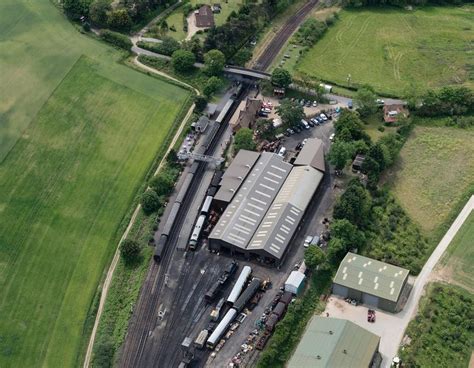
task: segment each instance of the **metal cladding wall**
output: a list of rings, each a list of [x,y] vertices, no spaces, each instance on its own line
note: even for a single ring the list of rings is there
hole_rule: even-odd
[[[261,283],[261,280],[257,278],[254,278],[250,283],[249,285],[242,294],[237,300],[234,304],[234,308],[239,312],[244,308],[247,303],[255,294],[260,287]]]
[[[344,298],[349,298],[354,299],[364,304],[372,306],[379,309],[393,313],[396,313],[400,308],[398,303],[385,299],[366,293],[337,284],[333,284],[332,291],[333,289],[333,294],[338,295]]]
[[[211,335],[207,341],[207,344],[213,346],[217,343],[226,330],[229,325],[233,320],[237,314],[237,313],[236,309],[232,308],[227,313],[218,325]]]
[[[228,304],[229,303],[234,304],[241,293],[246,282],[252,271],[250,266],[245,266],[242,270],[236,282],[227,299]]]

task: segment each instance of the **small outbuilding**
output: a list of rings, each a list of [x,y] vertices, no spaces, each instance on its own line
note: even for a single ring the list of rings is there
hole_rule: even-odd
[[[342,297],[354,299],[361,303],[371,306],[393,313],[399,312],[402,308],[402,304],[404,300],[408,295],[408,287],[407,283],[409,271],[403,268],[356,254],[349,252],[345,257],[341,263],[333,281],[333,293]]]
[[[379,352],[380,337],[370,332],[350,321],[342,319],[330,318],[318,316],[314,316],[307,327],[305,332],[287,366],[289,368],[300,368],[304,367],[319,368],[340,368],[344,367],[359,368],[376,368],[380,367],[382,358]]]
[[[385,123],[392,123],[397,122],[400,117],[408,117],[409,113],[408,110],[405,105],[401,104],[393,104],[389,105],[384,105],[383,109],[384,115],[384,119]]]
[[[299,295],[303,290],[304,286],[305,275],[301,272],[297,271],[292,271],[289,276],[284,285],[284,289],[285,291],[290,292],[295,295]]]
[[[365,160],[365,156],[360,154],[358,154],[354,160],[352,164],[352,171],[355,172],[360,171],[362,170],[362,166]]]

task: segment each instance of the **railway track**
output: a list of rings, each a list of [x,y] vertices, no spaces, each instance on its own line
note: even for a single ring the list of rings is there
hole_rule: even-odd
[[[291,36],[307,15],[318,4],[319,0],[311,0],[306,3],[292,16],[288,20],[283,27],[279,30],[277,35],[274,37],[260,57],[256,61],[254,69],[261,71],[267,70],[286,42]]]
[[[147,346],[151,334],[158,322],[157,310],[165,283],[165,278],[174,257],[175,247],[193,199],[193,195],[198,189],[206,168],[206,163],[200,162],[176,218],[168,238],[168,246],[164,249],[160,265],[152,261],[147,277],[140,293],[140,297],[131,319],[119,363],[123,368],[155,366],[163,350],[163,344],[160,344],[157,354],[149,350],[152,346]],[[242,90],[225,119],[220,126],[205,152],[206,155],[213,156],[223,135],[227,128],[230,118],[236,110],[242,97],[248,93],[248,87]],[[178,290],[172,301],[173,306],[178,304],[182,296],[182,283],[186,282],[191,267],[185,267],[180,275],[178,283]],[[171,333],[171,328],[176,322],[170,310],[170,315],[166,318],[171,319],[171,326],[166,326],[165,337]]]

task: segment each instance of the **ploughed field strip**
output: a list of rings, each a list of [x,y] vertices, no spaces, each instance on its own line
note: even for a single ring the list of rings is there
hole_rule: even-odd
[[[0,287],[2,291],[0,302],[0,367],[24,367],[35,366],[68,367],[78,364],[85,320],[104,269],[111,258],[121,234],[119,226],[130,205],[135,193],[166,137],[188,94],[185,90],[122,67],[122,74],[120,84],[110,79],[116,71],[82,56],[54,92],[0,166],[0,210],[1,214],[0,249]],[[132,88],[125,87],[128,77]]]

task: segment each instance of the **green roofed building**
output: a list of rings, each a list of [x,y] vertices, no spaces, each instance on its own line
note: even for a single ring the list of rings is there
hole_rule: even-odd
[[[310,322],[297,348],[289,362],[288,368],[373,368],[379,367],[382,359],[379,350],[380,337],[370,332],[350,321],[341,319],[314,316]]]
[[[342,261],[333,282],[333,293],[342,297],[354,299],[362,303],[394,313],[400,311],[403,303],[408,295],[408,291],[407,283],[409,272],[408,270],[366,257],[349,252]]]

